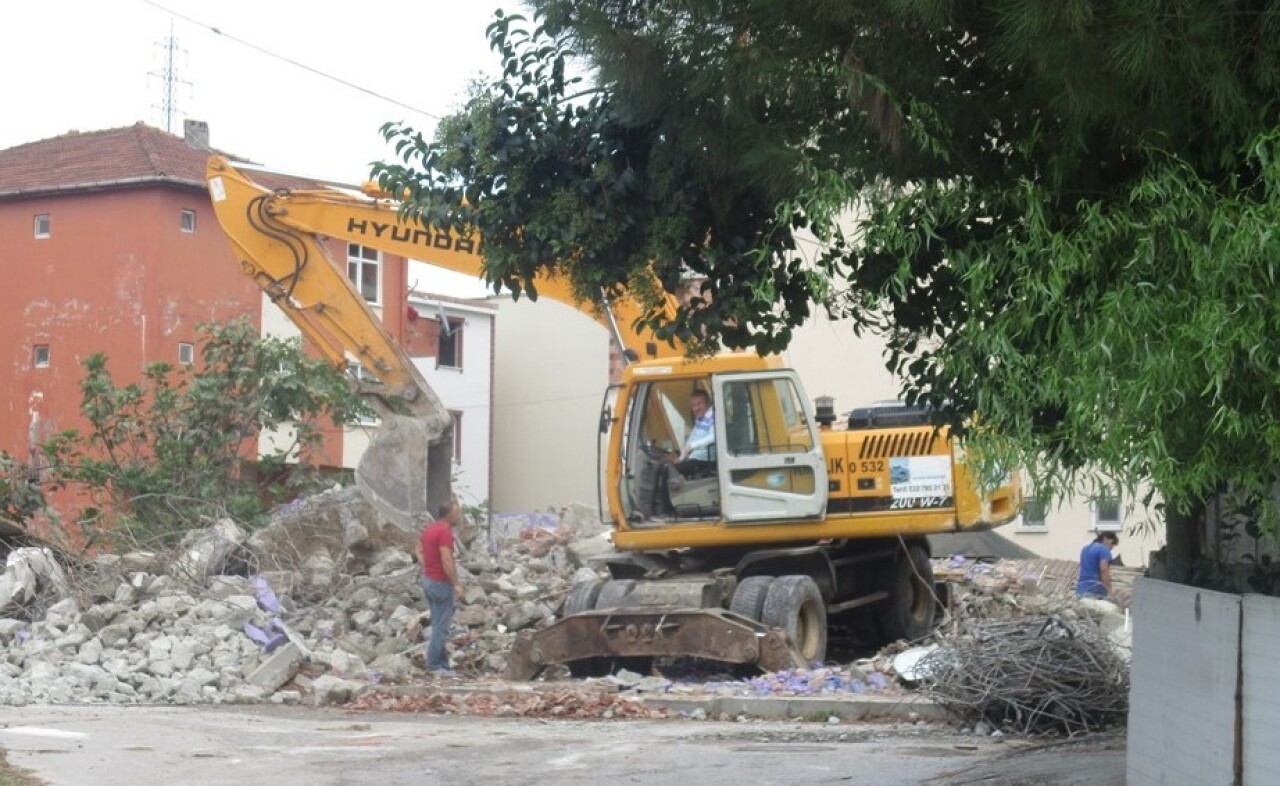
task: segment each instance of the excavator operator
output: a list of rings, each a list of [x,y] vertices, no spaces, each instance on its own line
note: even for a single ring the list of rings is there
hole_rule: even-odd
[[[679,510],[698,510],[704,505],[694,502],[691,507],[689,498],[684,495],[684,505],[677,498],[696,486],[705,486],[705,482],[691,485],[689,481],[698,481],[715,477],[715,416],[709,392],[697,388],[691,393],[690,406],[693,416],[693,426],[678,457],[673,455],[667,455],[668,463],[658,474],[658,503],[665,516],[675,516]]]
[[[715,416],[709,392],[698,389],[691,394],[690,405],[694,420],[693,427],[677,460],[673,458],[675,470],[686,478],[702,476],[715,467]]]

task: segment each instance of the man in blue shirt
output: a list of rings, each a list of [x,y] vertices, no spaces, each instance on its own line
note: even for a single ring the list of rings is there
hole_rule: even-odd
[[[1081,553],[1077,592],[1077,597],[1106,598],[1111,594],[1110,565],[1113,559],[1112,550],[1118,545],[1119,539],[1115,532],[1101,532],[1096,539],[1085,546]]]
[[[704,478],[714,474],[716,456],[715,445],[715,418],[709,394],[703,390],[694,390],[691,395],[690,406],[694,422],[679,455],[667,455],[667,467],[659,471],[656,488],[657,511],[663,516],[676,516],[676,501],[672,497],[672,490],[683,488],[686,481]]]
[[[696,390],[691,394],[690,405],[694,420],[693,426],[674,468],[686,477],[698,474],[709,469],[715,463],[715,443],[714,413],[709,394],[702,390]]]

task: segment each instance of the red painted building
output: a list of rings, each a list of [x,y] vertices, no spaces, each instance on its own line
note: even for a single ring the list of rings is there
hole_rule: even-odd
[[[143,125],[93,132],[81,131],[0,151],[0,338],[0,449],[25,462],[38,461],[34,447],[53,433],[80,425],[82,362],[96,352],[106,353],[116,385],[137,381],[144,366],[154,361],[189,362],[195,358],[198,325],[247,317],[261,328],[264,297],[241,271],[210,207],[203,170],[210,151],[206,124],[189,121],[183,138]],[[397,305],[383,310],[388,329],[399,337],[405,326],[406,260],[380,259],[381,303]],[[278,176],[254,175],[267,187],[315,184]],[[332,458],[342,455],[336,432],[325,453]],[[346,244],[338,244],[336,259],[346,259]]]

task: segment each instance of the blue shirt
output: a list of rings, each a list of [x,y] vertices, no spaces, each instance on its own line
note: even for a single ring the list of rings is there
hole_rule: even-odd
[[[1106,587],[1101,583],[1101,567],[1104,561],[1109,564],[1112,558],[1111,550],[1105,543],[1094,541],[1085,546],[1081,553],[1077,593],[1078,597],[1089,597],[1104,598],[1108,595]]]
[[[714,423],[714,408],[708,407],[701,417],[696,418],[685,448],[683,458],[709,462],[714,461],[714,442],[715,438]]]

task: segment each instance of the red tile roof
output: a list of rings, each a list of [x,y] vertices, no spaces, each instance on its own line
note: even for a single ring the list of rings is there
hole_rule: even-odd
[[[89,132],[71,132],[52,138],[0,150],[0,198],[161,183],[205,189],[205,163],[214,151],[192,148],[183,138],[139,122],[128,127]],[[255,173],[254,179],[270,188],[288,185],[296,187],[316,187],[314,181]]]

